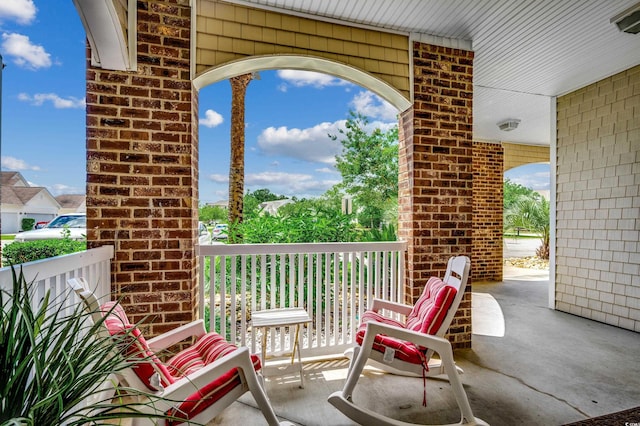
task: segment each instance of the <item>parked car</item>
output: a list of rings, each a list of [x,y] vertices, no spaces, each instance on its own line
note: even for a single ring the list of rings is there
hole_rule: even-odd
[[[36,223],[34,229],[41,229],[45,227],[49,222],[50,221],[40,221]]]
[[[209,232],[206,226],[201,222],[199,222],[199,239],[198,243],[201,245],[207,244],[211,244],[212,240],[211,234]]]
[[[217,224],[212,231],[212,236],[214,240],[223,239],[227,239],[228,237],[228,225],[226,224]]]
[[[62,239],[65,233],[65,229],[68,229],[69,237],[74,240],[82,240],[86,239],[86,214],[82,213],[73,213],[58,216],[42,228],[19,233],[15,237],[14,241],[20,242],[49,239]]]

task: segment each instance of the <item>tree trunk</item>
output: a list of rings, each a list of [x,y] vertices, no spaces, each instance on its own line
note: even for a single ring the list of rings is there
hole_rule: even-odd
[[[229,177],[229,242],[236,243],[240,240],[237,234],[236,225],[242,222],[243,216],[244,174],[245,123],[245,97],[247,87],[252,78],[252,74],[245,74],[230,78],[232,93],[231,120],[231,153]]]

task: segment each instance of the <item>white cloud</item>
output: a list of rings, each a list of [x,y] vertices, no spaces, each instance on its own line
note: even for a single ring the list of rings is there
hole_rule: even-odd
[[[325,122],[306,129],[288,128],[284,126],[278,128],[270,127],[262,131],[258,138],[258,145],[261,150],[268,155],[285,156],[312,162],[317,162],[331,165],[335,163],[335,156],[341,152],[341,144],[339,140],[334,141],[329,138],[329,135],[339,135],[339,129],[344,129],[345,120],[341,120],[333,123]]]
[[[205,111],[205,118],[200,118],[199,123],[206,127],[212,128],[217,126],[223,123],[224,119],[223,119],[222,115],[215,111],[210,109]]]
[[[15,33],[4,33],[2,36],[3,42],[2,47],[5,54],[14,57],[13,62],[19,66],[30,69],[47,68],[52,65],[50,54],[46,52],[44,48],[40,45],[32,44],[28,36]]]
[[[314,197],[322,194],[341,181],[339,180],[320,180],[310,174],[266,171],[258,173],[249,173],[245,175],[245,191],[266,188],[275,193],[288,196],[305,197]],[[207,179],[219,184],[228,184],[229,179],[228,175],[216,174],[210,174]],[[219,197],[228,198],[228,191],[220,189],[214,193]]]
[[[512,182],[537,191],[541,190],[544,191],[550,189],[550,168],[549,164],[539,163],[533,163],[520,166],[506,171],[504,177],[509,179]]]
[[[28,24],[32,22],[36,15],[36,7],[32,0],[2,0],[0,3],[0,21],[5,20],[14,20],[20,24]]]
[[[351,85],[352,83],[330,75],[310,71],[292,70],[281,70],[277,71],[278,78],[279,77],[295,87],[311,86],[317,88],[323,88],[329,86],[338,86]],[[280,85],[279,88],[282,91],[286,91],[288,85]]]
[[[28,102],[36,106],[41,106],[47,101],[51,102],[54,107],[58,109],[83,108],[86,106],[85,99],[79,99],[74,97],[62,98],[56,94],[52,93],[43,93],[35,94],[32,96],[25,93],[20,93],[17,98],[21,101]]]
[[[550,190],[550,172],[540,172],[536,173],[527,175],[523,175],[511,178],[510,179],[512,182],[534,190]]]
[[[37,171],[41,168],[38,166],[29,165],[28,163],[23,160],[14,157],[8,156],[2,156],[0,161],[2,168],[4,168],[15,171],[26,170],[32,170]]]
[[[325,167],[321,168],[315,169],[316,172],[321,173],[325,173],[334,174],[339,172],[334,168]]]
[[[269,188],[272,192],[289,196],[306,197],[320,195],[339,182],[339,180],[318,180],[313,175],[297,173],[274,172],[251,173],[245,176],[245,185],[253,189]]]
[[[47,189],[55,196],[63,194],[84,194],[86,191],[85,187],[81,189],[76,187],[70,186],[63,184],[54,184],[49,186],[48,184]]]
[[[368,91],[362,91],[355,95],[350,104],[354,108],[356,112],[371,118],[375,118],[383,120],[393,120],[395,125],[397,122],[397,116],[398,112],[395,107],[372,92]]]
[[[213,174],[209,175],[209,180],[210,180],[217,183],[228,183],[229,181],[229,177],[228,175],[216,174]]]

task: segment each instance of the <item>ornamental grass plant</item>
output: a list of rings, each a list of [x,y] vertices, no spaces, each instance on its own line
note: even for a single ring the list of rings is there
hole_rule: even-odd
[[[35,300],[35,284],[26,280],[22,272],[12,268],[13,283],[0,283],[0,302],[2,309],[0,316],[0,425],[62,425],[119,424],[112,419],[143,417],[155,420],[171,418],[160,409],[154,409],[157,404],[166,407],[167,401],[152,394],[133,389],[119,387],[115,395],[113,391],[105,393],[105,385],[115,385],[116,375],[124,369],[132,367],[136,362],[144,362],[138,358],[124,358],[121,351],[123,342],[134,340],[125,336],[114,338],[109,336],[102,322],[94,323],[90,320],[91,315],[80,302],[71,309],[63,303],[64,298],[74,297],[71,290],[52,299],[49,291],[41,299]]]

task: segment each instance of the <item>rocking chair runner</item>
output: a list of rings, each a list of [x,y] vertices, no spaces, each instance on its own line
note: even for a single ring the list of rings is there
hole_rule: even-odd
[[[389,372],[411,376],[418,376],[424,379],[429,376],[447,375],[462,415],[460,424],[474,425],[487,423],[474,417],[465,392],[459,377],[460,370],[455,365],[450,342],[443,337],[449,327],[463,296],[469,275],[470,261],[465,255],[449,258],[444,280],[434,277],[429,280],[421,296],[413,307],[391,302],[375,299],[370,310],[364,314],[356,338],[359,345],[355,347],[346,382],[342,391],[335,392],[328,398],[329,402],[351,419],[361,424],[374,425],[407,425],[411,424],[386,417],[365,408],[359,407],[352,402],[352,394],[365,364],[369,361]],[[404,316],[407,320],[401,321],[388,315],[383,315],[383,310]],[[439,355],[440,360],[431,360],[434,353]]]
[[[94,317],[94,321],[99,320],[101,314],[105,316],[104,324],[111,335],[123,334],[132,339],[134,344],[129,346],[129,351],[133,350],[133,355],[145,360],[124,371],[119,380],[131,387],[161,396],[167,400],[166,412],[187,422],[207,423],[246,392],[250,391],[269,425],[292,425],[288,422],[279,422],[264,391],[261,378],[257,373],[260,368],[260,358],[249,354],[248,348],[238,348],[214,332],[206,333],[203,320],[195,321],[146,341],[135,325],[130,324],[122,307],[116,302],[108,302],[99,307],[94,294],[88,288],[86,281],[81,278],[74,278],[67,281],[83,301]],[[154,354],[192,336],[196,336],[196,343],[172,357],[165,365]],[[170,421],[172,425],[179,424],[180,420]],[[145,419],[132,419],[137,422]]]

